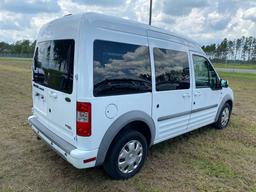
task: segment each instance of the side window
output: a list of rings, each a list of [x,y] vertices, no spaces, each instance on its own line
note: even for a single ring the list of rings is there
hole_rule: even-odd
[[[204,88],[208,87],[212,88],[216,88],[218,77],[212,66],[207,59],[201,56],[193,55],[193,59],[195,74],[195,78],[196,88]]]
[[[188,56],[186,52],[171,50],[166,49],[154,48],[153,52],[154,52],[155,71],[156,75],[156,90],[159,91],[173,90],[188,89],[190,88],[190,82],[189,65]]]
[[[151,69],[149,55],[149,48],[145,46],[123,43],[107,41],[99,40],[95,40],[94,43],[93,68],[94,96],[104,96],[113,95],[130,94],[148,92],[152,91],[151,76]]]

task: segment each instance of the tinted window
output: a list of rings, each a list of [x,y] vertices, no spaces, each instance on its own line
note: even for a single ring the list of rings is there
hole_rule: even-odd
[[[218,77],[212,66],[209,61],[205,58],[200,56],[194,55],[193,56],[193,60],[195,73],[196,87],[197,88],[201,88],[208,87],[215,88],[217,84],[218,78]]]
[[[185,89],[189,89],[190,85],[189,65],[188,56],[186,52],[156,48],[154,48],[154,57],[156,76],[156,90],[159,91],[174,90]]]
[[[33,76],[33,81],[35,82],[53,89],[67,93],[72,93],[73,81],[74,56],[74,40],[56,40],[52,41],[47,41],[38,43],[36,50],[34,59]]]
[[[139,93],[151,91],[151,72],[149,58],[149,52],[148,47],[130,44],[113,42],[108,41],[96,40],[94,44],[94,96],[118,95],[122,94],[126,94]]]

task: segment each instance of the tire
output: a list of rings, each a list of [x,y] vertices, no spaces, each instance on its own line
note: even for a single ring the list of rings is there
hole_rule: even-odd
[[[215,125],[216,128],[219,129],[225,129],[228,125],[230,119],[231,111],[231,106],[227,103],[225,103],[225,104],[222,108],[217,121]]]
[[[147,155],[148,150],[148,146],[146,138],[140,132],[130,129],[123,131],[119,134],[117,136],[112,143],[108,152],[103,166],[105,170],[111,178],[118,180],[122,179],[124,180],[134,176],[135,174],[139,172],[143,165]]]

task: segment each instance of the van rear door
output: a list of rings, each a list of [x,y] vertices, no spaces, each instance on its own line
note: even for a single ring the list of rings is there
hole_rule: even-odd
[[[74,138],[76,134],[76,93],[73,78],[74,80],[74,58],[75,44],[74,40],[68,39],[63,40],[55,40],[39,42],[37,44],[34,60],[33,73],[33,107],[38,116],[49,129],[69,142],[73,144],[75,142]]]

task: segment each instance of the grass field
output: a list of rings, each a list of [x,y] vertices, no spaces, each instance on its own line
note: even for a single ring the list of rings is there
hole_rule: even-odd
[[[102,168],[96,168],[85,170],[77,170],[63,160],[45,145],[42,141],[38,141],[32,132],[26,118],[31,114],[31,61],[23,60],[7,60],[0,60],[0,135],[0,191],[73,191],[105,191],[109,192],[114,191],[144,192],[149,191],[220,191],[229,192],[247,191],[256,192],[256,76],[251,74],[221,73],[221,78],[228,79],[235,93],[235,105],[230,126],[224,130],[216,130],[210,126],[201,129],[177,138],[162,143],[152,147],[145,165],[139,174],[126,181],[113,181],[105,174]]]
[[[240,69],[251,69],[256,70],[256,64],[238,64],[226,63],[228,64],[222,63],[214,63],[214,67],[219,68],[225,68]]]

